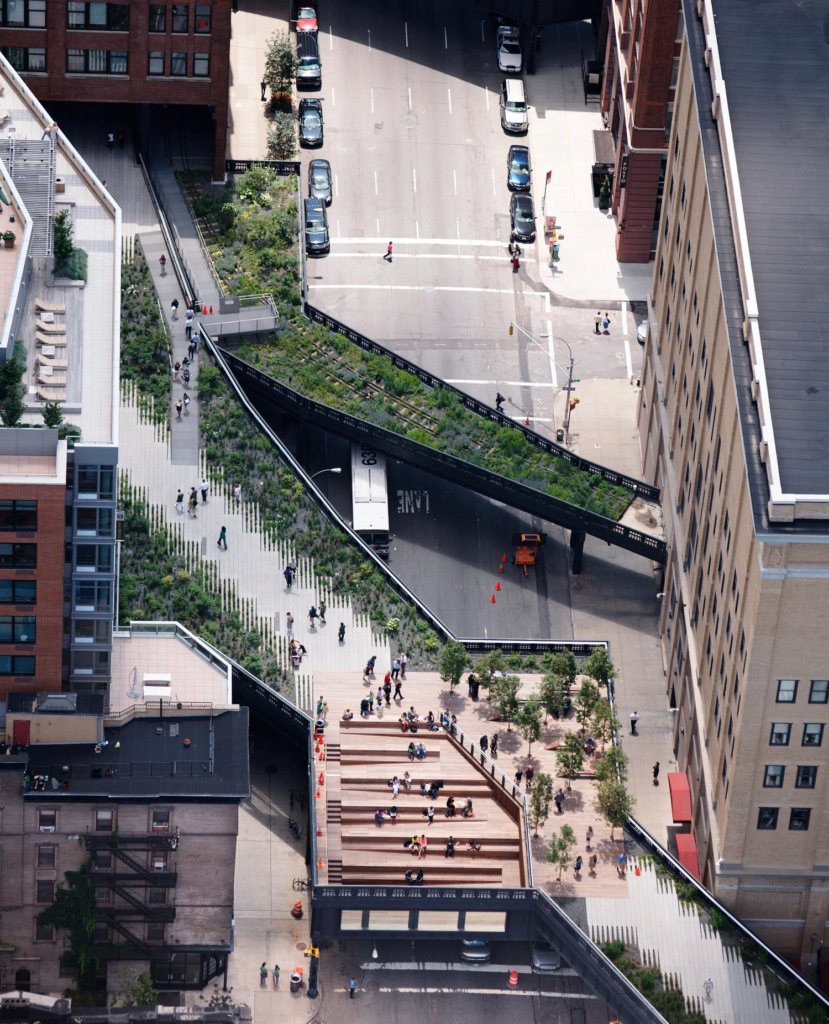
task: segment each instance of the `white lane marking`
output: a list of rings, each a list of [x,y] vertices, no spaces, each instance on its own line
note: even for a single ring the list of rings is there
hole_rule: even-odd
[[[459,241],[461,236],[459,218],[456,218],[457,233],[457,237]]]
[[[329,26],[329,49],[333,51],[333,30],[332,26]]]
[[[444,33],[445,49],[449,50],[448,49],[448,36],[447,29],[448,28],[444,27]]]
[[[408,108],[410,112],[412,108],[412,98],[411,87],[409,87],[408,90]]]
[[[451,116],[452,113],[452,108],[451,91],[448,87],[447,90],[449,108],[449,112]]]
[[[332,102],[332,106],[335,106],[335,89],[332,85],[331,92]]]
[[[413,182],[413,189],[414,193],[417,193],[417,185],[416,170],[413,166],[412,170]]]
[[[493,197],[497,195],[496,188],[495,172],[494,168],[491,168]]]
[[[503,249],[506,256],[507,241],[489,240],[464,239],[462,244],[471,247],[483,247]],[[450,239],[442,238],[425,238],[420,240],[424,244],[456,246],[458,242],[457,238]],[[357,237],[350,237],[342,240],[346,243],[357,244],[368,244],[384,241],[379,237],[375,238]],[[415,243],[419,239],[411,238],[397,238],[395,244]]]
[[[378,236],[379,236],[379,218],[380,217],[376,218],[376,228]]]
[[[337,237],[339,241],[340,235],[340,222],[338,218],[336,222],[337,226]]]
[[[477,260],[503,263],[507,257],[456,253],[451,254],[437,253],[394,253],[394,259],[424,259]],[[375,254],[371,252],[331,252],[327,258],[346,258],[350,259],[373,258]],[[534,258],[522,257],[523,262],[535,262]],[[420,241],[419,234],[419,224],[416,220],[416,230],[418,237],[415,241]],[[406,241],[398,239],[396,245]]]
[[[624,341],[625,357],[627,373],[629,379],[633,377],[630,343],[628,338],[624,337]]]
[[[419,240],[419,222],[417,221],[415,222],[416,232],[417,237]]]
[[[482,42],[485,42],[484,25],[484,21],[482,18],[481,23],[481,34]]]
[[[512,381],[486,380],[468,379],[450,379],[446,378],[446,383],[459,384],[474,384],[481,385],[490,384],[488,385],[502,384],[511,386],[549,388],[554,387],[552,383],[542,382]]]
[[[558,384],[555,360],[554,355],[554,343],[552,326],[552,322],[548,319],[546,323],[548,338],[548,347],[550,368],[552,385],[557,388]]]
[[[361,970],[429,971],[437,971],[444,972],[453,971],[477,973],[497,973],[502,974],[506,971],[513,970],[520,974],[532,974],[532,969],[527,965],[508,966],[496,964],[487,964],[477,965],[460,962],[394,962],[382,963],[374,961],[360,965]],[[572,968],[562,967],[556,971],[554,976],[579,977],[578,973]]]
[[[469,287],[425,286],[383,285],[357,284],[353,285],[337,284],[313,284],[314,289],[337,290],[389,290],[394,291],[398,290],[413,291],[446,292],[490,293],[497,294],[514,294],[514,289],[500,289]]]
[[[488,112],[490,109],[490,104],[488,86],[485,86],[485,94],[486,106]]]
[[[372,48],[371,41],[371,32],[369,28],[368,33],[368,49],[370,53]]]
[[[550,297],[549,292],[545,292],[545,311],[548,315],[550,311]]]
[[[621,309],[622,331],[623,335],[628,335],[628,320],[627,316],[628,310],[626,301],[622,301],[621,305]]]
[[[378,179],[377,172],[375,169],[374,174],[374,181],[375,195],[379,195],[378,184]],[[379,231],[378,229],[378,233],[379,235]]]
[[[457,181],[456,171],[457,170],[453,169],[453,180],[454,194],[456,195],[458,194]]]
[[[335,192],[335,197],[339,199],[338,177],[339,176],[335,174],[334,178]]]
[[[404,22],[405,36],[405,44],[407,48],[409,47],[408,28],[407,22]]]
[[[371,112],[373,115],[375,111],[374,102],[374,95],[373,88],[371,88],[370,91],[370,96]]]

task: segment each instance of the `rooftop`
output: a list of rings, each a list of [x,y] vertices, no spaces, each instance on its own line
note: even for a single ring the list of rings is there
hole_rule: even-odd
[[[829,135],[826,131],[825,97],[829,91],[829,71],[823,9],[817,5],[783,6],[756,0],[717,0],[704,6],[705,29],[713,57],[708,65],[715,95],[717,135],[702,133],[707,144],[718,137],[730,205],[740,291],[726,287],[726,313],[730,326],[749,321],[750,378],[737,380],[740,390],[755,381],[759,419],[746,434],[749,463],[754,461],[762,440],[771,500],[784,505],[815,498],[829,500],[829,334],[826,324],[825,278],[829,267],[829,216],[815,200],[815,189],[829,157]],[[702,74],[700,46],[690,46],[698,91]],[[826,514],[813,507],[779,515],[815,519]],[[731,258],[718,235],[719,261]],[[698,108],[706,109],[706,97],[698,96]],[[688,25],[694,45],[697,26]]]

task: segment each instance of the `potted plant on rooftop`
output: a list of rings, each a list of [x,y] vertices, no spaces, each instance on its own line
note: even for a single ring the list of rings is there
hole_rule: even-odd
[[[599,209],[602,211],[607,211],[610,207],[611,184],[609,176],[605,175],[601,185],[599,196]]]
[[[16,238],[16,234],[11,231],[6,231],[2,233],[4,245],[5,248],[13,248]]]

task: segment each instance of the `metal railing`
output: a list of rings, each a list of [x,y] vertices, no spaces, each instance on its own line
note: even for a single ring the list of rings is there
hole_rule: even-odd
[[[172,222],[169,220],[160,190],[157,186],[145,162],[143,155],[139,152],[138,159],[147,188],[156,211],[157,216],[167,248],[170,254],[174,269],[188,304],[195,301],[196,293],[191,275],[185,265],[177,248],[176,242],[171,229]]]
[[[229,352],[223,352],[223,357],[234,369],[234,374],[247,380],[251,386],[267,397],[276,396],[281,406],[290,405],[295,414],[334,432],[352,438],[360,436],[393,457],[400,458],[425,470],[529,513],[554,522],[578,534],[586,533],[664,564],[667,559],[667,546],[663,540],[546,493],[530,485],[504,477],[490,470],[309,398]]]
[[[112,722],[123,721],[135,716],[146,716],[152,713],[160,718],[166,711],[176,716],[183,711],[199,710],[197,711],[212,710],[214,706],[212,702],[184,702],[171,699],[165,702],[162,698],[134,704],[117,712],[107,711],[103,714],[105,724]]]
[[[176,175],[175,180],[180,193],[185,202],[193,225],[196,231],[203,257],[207,265],[220,296],[227,297],[228,292],[216,269],[215,264],[205,239],[192,203],[189,196]],[[174,225],[178,245],[180,245],[180,238]]]
[[[413,363],[356,331],[306,302],[303,310],[311,320],[324,326],[330,331],[344,336],[353,343],[364,350],[387,358],[397,367],[411,373],[430,388],[442,388],[455,393],[462,405],[484,418],[521,431],[533,446],[562,459],[586,473],[598,475],[607,482],[630,490],[640,497],[658,503],[660,495],[659,488],[636,478],[618,472],[577,455],[565,447],[547,439],[523,424],[516,422]]]
[[[237,336],[241,334],[273,331],[279,321],[279,317],[275,315],[269,315],[264,317],[258,317],[228,321],[209,322],[204,325],[206,331],[213,337]]]
[[[159,620],[160,621],[131,621],[127,628],[131,634],[147,634],[160,637],[165,636],[173,636],[185,644],[198,655],[202,657],[228,676],[230,681],[230,671],[234,662],[206,641],[194,634],[179,622]]]

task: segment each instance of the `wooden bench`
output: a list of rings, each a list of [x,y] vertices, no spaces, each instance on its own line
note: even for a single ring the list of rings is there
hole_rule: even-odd
[[[393,732],[402,732],[399,720],[402,710],[398,710],[397,716],[393,717],[395,709],[383,710],[383,718],[368,718],[356,717],[350,720],[340,720],[340,727],[342,732],[374,732],[378,733]],[[417,735],[424,733],[448,738],[448,733],[441,729],[436,732],[431,732],[426,722],[422,720],[417,723]]]
[[[498,864],[471,864],[467,861],[461,862],[454,858],[444,858],[442,851],[438,857],[431,849],[423,860],[405,853],[398,863],[377,865],[353,859],[353,855],[344,852],[342,867],[342,883],[377,885],[408,885],[404,872],[409,869],[413,871],[424,870],[423,885],[474,886],[499,886],[502,881],[502,867]]]
[[[66,345],[66,335],[56,335],[58,334],[48,335],[38,331],[35,336],[37,345],[62,347]]]
[[[36,329],[47,334],[66,334],[66,323],[49,323],[37,318],[36,321]]]
[[[34,299],[35,309],[42,312],[49,312],[59,314],[65,314],[66,308],[64,304],[45,301],[39,298]]]

